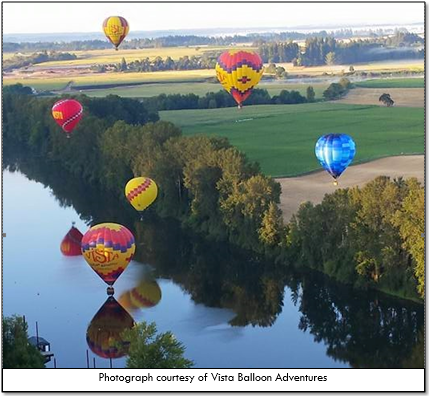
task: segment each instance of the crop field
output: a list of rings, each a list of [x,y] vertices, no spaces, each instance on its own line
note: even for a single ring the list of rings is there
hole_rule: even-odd
[[[161,94],[188,94],[193,93],[197,95],[202,96],[209,92],[216,92],[222,89],[221,85],[216,82],[212,83],[204,82],[190,82],[176,83],[172,82],[167,84],[146,84],[132,87],[120,86],[114,88],[87,90],[83,91],[86,95],[96,97],[103,97],[109,94],[115,94],[123,97],[136,98],[149,97]],[[311,85],[314,89],[316,95],[316,99],[322,98],[323,91],[327,88],[328,84],[296,84],[286,82],[282,83],[261,83],[256,87],[263,89],[267,89],[271,96],[278,95],[281,90],[295,90],[306,96],[307,87]]]
[[[424,88],[424,78],[390,78],[388,79],[373,79],[355,83],[355,86],[365,88]]]
[[[42,63],[37,65],[44,68],[54,66],[76,66],[96,64],[101,64],[120,63],[123,57],[128,63],[137,60],[148,58],[153,59],[158,56],[162,57],[164,59],[170,56],[173,60],[177,60],[182,57],[187,56],[201,56],[204,52],[221,51],[229,49],[253,49],[255,48],[242,46],[230,47],[202,47],[167,47],[155,48],[133,49],[124,50],[120,48],[117,52],[113,49],[102,50],[80,51],[69,51],[79,58],[75,60],[65,61],[55,61]]]
[[[245,153],[251,160],[259,162],[264,173],[276,177],[298,175],[321,168],[314,154],[315,143],[320,136],[329,133],[347,133],[356,141],[357,151],[354,163],[362,162],[387,156],[424,152],[424,108],[390,108],[377,106],[324,103],[312,103],[314,104],[245,106],[241,111],[236,108],[225,108],[219,109],[167,111],[160,112],[161,119],[172,122],[182,127],[184,135],[204,134],[212,136],[227,136],[231,143]]]
[[[3,84],[7,85],[19,83],[33,87],[42,90],[50,90],[63,89],[71,80],[75,89],[79,86],[113,84],[124,85],[142,82],[162,82],[179,82],[183,81],[200,82],[205,80],[210,77],[214,77],[213,70],[186,70],[184,71],[172,71],[139,73],[94,73],[75,76],[66,75],[62,72],[57,74],[53,73],[39,75],[37,78],[26,75],[20,78],[17,76],[9,77],[4,77]]]

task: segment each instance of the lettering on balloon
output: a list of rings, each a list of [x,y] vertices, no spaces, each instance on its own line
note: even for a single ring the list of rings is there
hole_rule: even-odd
[[[119,257],[118,253],[95,249],[88,251],[85,255],[91,262],[96,263],[108,263],[114,260],[119,258]]]
[[[52,114],[53,114],[53,118],[56,119],[61,119],[62,121],[63,117],[63,113],[60,111],[53,111]]]

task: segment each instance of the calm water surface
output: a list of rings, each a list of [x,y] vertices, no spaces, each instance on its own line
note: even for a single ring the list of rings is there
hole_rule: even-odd
[[[394,299],[385,296],[348,292],[315,278],[278,277],[275,273],[259,272],[259,267],[250,265],[243,256],[222,256],[222,249],[211,252],[203,243],[192,241],[179,230],[171,234],[170,226],[148,227],[142,222],[133,229],[137,240],[137,261],[133,261],[115,284],[115,298],[128,309],[134,321],[155,322],[160,332],[171,331],[186,347],[186,357],[194,361],[196,367],[301,367],[361,367],[418,366],[423,355],[423,306]],[[25,315],[31,335],[35,335],[35,325],[37,320],[40,335],[50,342],[58,367],[76,368],[86,367],[88,350],[91,367],[109,367],[110,361],[93,353],[89,348],[86,337],[91,320],[106,300],[106,286],[81,257],[64,257],[60,251],[60,243],[74,220],[78,229],[83,233],[90,227],[71,206],[61,205],[51,189],[38,182],[29,180],[24,174],[5,170],[3,174],[3,229],[7,234],[3,247],[3,315]],[[144,307],[134,305],[132,310],[127,295],[140,287],[140,294],[153,302]],[[126,361],[124,357],[113,360],[113,367],[123,367]],[[154,296],[157,283],[161,292],[161,298]],[[46,367],[54,367],[51,361]]]

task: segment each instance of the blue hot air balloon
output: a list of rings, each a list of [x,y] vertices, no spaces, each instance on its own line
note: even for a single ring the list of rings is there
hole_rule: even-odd
[[[328,134],[319,138],[315,147],[315,154],[320,163],[325,169],[334,179],[334,185],[338,184],[337,179],[352,161],[355,155],[356,151],[355,143],[351,137],[345,134]]]

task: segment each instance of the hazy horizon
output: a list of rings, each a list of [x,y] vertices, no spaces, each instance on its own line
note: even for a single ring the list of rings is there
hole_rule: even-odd
[[[313,30],[332,30],[344,28],[364,28],[382,26],[394,26],[401,27],[420,24],[424,27],[424,3],[286,3],[171,3],[165,4],[153,3],[21,3],[3,3],[3,36],[31,34],[83,34],[100,33],[102,21],[110,15],[120,15],[126,18],[130,25],[131,32],[193,31],[214,29],[231,31],[260,30],[272,31]],[[26,12],[22,12],[24,4]]]

